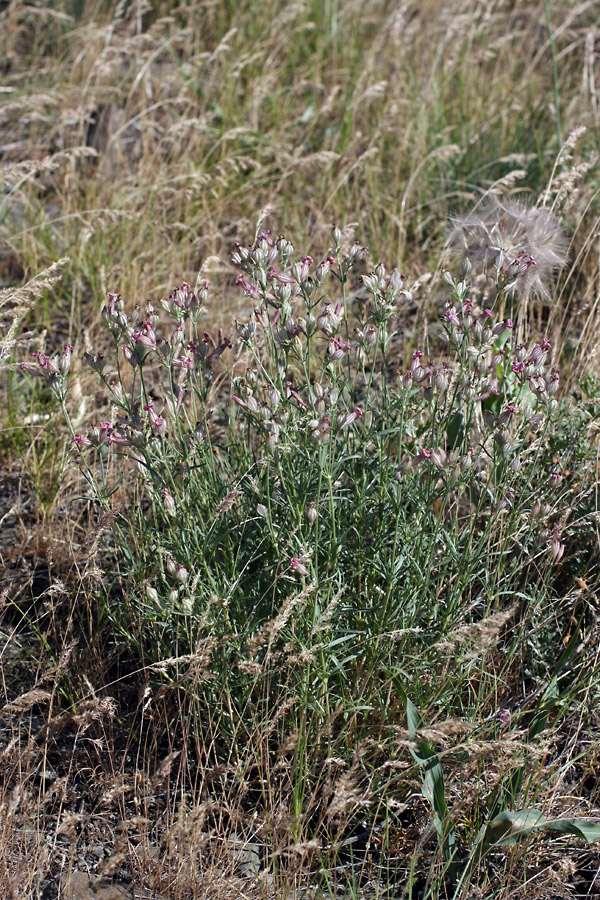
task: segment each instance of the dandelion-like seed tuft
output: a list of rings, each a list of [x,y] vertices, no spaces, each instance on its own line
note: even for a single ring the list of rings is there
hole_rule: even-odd
[[[495,198],[486,207],[453,219],[447,243],[450,252],[477,273],[491,273],[495,270],[504,272],[508,282],[505,286],[523,297],[548,301],[550,297],[550,287],[556,271],[564,266],[567,260],[567,241],[561,223],[551,211],[543,207],[529,206],[520,201]]]

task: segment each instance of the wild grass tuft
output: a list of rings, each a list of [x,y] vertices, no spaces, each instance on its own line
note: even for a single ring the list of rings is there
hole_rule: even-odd
[[[104,888],[115,879],[176,900],[221,896],[328,898],[555,897],[589,894],[597,871],[598,505],[597,3],[591,2],[282,2],[27,3],[0,4],[0,389],[0,651],[3,699],[0,705],[0,868],[12,897],[50,897]]]
[[[326,853],[321,865],[324,879],[338,854],[341,834],[373,807],[381,765],[405,764],[432,807],[442,868],[429,870],[424,896],[436,896],[442,882],[462,890],[504,815],[535,802],[520,754],[538,756],[537,738],[556,706],[581,704],[581,687],[571,672],[587,665],[593,610],[576,585],[596,586],[594,428],[599,412],[595,399],[579,410],[560,390],[560,372],[548,339],[519,344],[511,318],[500,318],[508,292],[529,291],[528,274],[537,261],[530,253],[499,254],[491,270],[489,308],[469,299],[469,284],[445,273],[449,296],[428,331],[429,355],[418,349],[402,364],[403,329],[414,297],[397,269],[366,268],[369,250],[334,227],[327,256],[319,263],[260,227],[251,245],[236,244],[231,258],[250,309],[234,324],[211,333],[201,320],[212,301],[210,283],[183,284],[168,297],[128,312],[123,298],[112,292],[100,315],[113,341],[110,355],[86,353],[85,361],[102,383],[110,403],[106,419],[84,433],[74,431],[69,410],[70,345],[52,357],[37,352],[20,367],[50,389],[63,409],[81,472],[98,507],[112,514],[117,550],[113,594],[104,601],[115,639],[146,667],[151,684],[189,684],[181,699],[191,735],[211,734],[210,764],[255,757],[258,785],[255,804],[273,877],[304,846]],[[489,752],[499,738],[517,752],[468,826],[457,828],[444,780],[445,758]],[[315,795],[317,772],[332,757],[343,769],[330,791]],[[367,815],[370,829],[381,828],[383,810],[402,797],[402,780]],[[517,659],[525,691],[516,697],[511,683]],[[286,828],[270,826],[275,802]],[[284,758],[286,787],[274,788]]]

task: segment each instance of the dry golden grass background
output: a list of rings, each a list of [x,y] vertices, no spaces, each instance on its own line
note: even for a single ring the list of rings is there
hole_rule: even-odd
[[[508,0],[210,0],[185,3],[16,2],[0,3],[0,433],[2,559],[4,720],[1,759],[5,770],[0,872],[8,897],[51,896],[59,874],[87,868],[106,877],[120,871],[173,897],[266,896],[285,889],[243,872],[251,857],[219,840],[219,834],[243,833],[242,781],[232,780],[227,812],[195,806],[186,784],[211,785],[219,773],[194,774],[168,744],[169,716],[159,697],[148,711],[145,696],[129,698],[143,734],[130,748],[101,693],[112,665],[101,648],[85,647],[85,672],[74,666],[72,624],[61,618],[75,594],[85,597],[102,565],[104,522],[91,532],[74,499],[81,487],[51,409],[32,407],[24,418],[20,380],[11,363],[34,345],[54,349],[70,338],[79,354],[98,346],[101,307],[107,291],[119,291],[130,307],[196,278],[207,261],[219,291],[219,307],[207,310],[217,325],[233,317],[241,304],[228,257],[233,242],[251,240],[259,212],[270,206],[265,225],[290,237],[300,251],[326,252],[332,223],[355,226],[376,259],[399,267],[413,279],[438,271],[450,216],[470,210],[487,195],[514,195],[535,203],[543,194],[563,220],[570,239],[570,264],[561,277],[551,305],[538,311],[542,328],[551,316],[573,373],[598,369],[599,288],[598,190],[600,3]],[[521,858],[515,850],[496,895],[509,898],[524,890],[513,874],[526,866],[528,898],[566,896],[570,856]],[[323,774],[313,791],[338,791],[341,808],[369,795],[356,764],[342,779]],[[75,762],[58,779],[45,764],[53,728]],[[76,375],[73,398],[82,424],[99,416],[84,374]],[[296,874],[315,851],[308,841],[286,849],[287,871]],[[419,803],[405,846],[425,840],[427,812]],[[466,779],[499,750],[481,745],[468,759]],[[494,778],[522,748],[516,735],[503,749]],[[122,752],[110,771],[100,754],[114,743]],[[32,608],[44,610],[39,627],[31,628]],[[149,735],[143,719],[164,725]],[[85,786],[94,779],[96,789],[90,802]],[[435,279],[428,280],[435,309]],[[560,740],[575,741],[576,728]]]
[[[495,2],[303,2],[267,3],[115,4],[9,4],[2,14],[3,81],[0,132],[3,166],[2,228],[4,279],[36,274],[61,255],[70,255],[68,299],[76,311],[99,304],[105,291],[115,287],[132,302],[169,289],[185,275],[189,281],[208,255],[227,257],[233,240],[249,238],[260,209],[272,205],[271,228],[293,233],[297,246],[327,247],[331,223],[357,222],[360,236],[380,258],[417,273],[436,264],[450,215],[470,208],[488,190],[516,190],[536,201],[548,183],[558,151],[557,134],[564,139],[578,126],[588,127],[576,162],[589,164],[597,143],[596,53],[597,3],[558,3],[550,9],[552,45],[546,28],[543,3]],[[593,176],[583,195],[569,191],[569,223],[577,227],[594,193]],[[558,118],[554,100],[552,46],[557,60]]]

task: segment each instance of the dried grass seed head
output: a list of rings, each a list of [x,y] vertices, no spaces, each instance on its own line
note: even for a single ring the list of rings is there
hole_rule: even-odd
[[[548,300],[550,296],[550,285],[556,270],[564,266],[567,260],[567,241],[561,224],[555,215],[547,208],[529,206],[517,200],[493,198],[486,207],[453,219],[447,243],[450,253],[469,263],[474,273],[488,273],[492,268],[501,269],[526,255],[533,257],[535,265],[528,266],[512,284],[511,289],[518,291],[522,296]]]

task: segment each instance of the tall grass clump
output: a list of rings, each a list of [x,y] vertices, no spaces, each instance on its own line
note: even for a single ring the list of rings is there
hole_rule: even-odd
[[[473,199],[517,186],[535,197],[544,190],[559,148],[551,92],[558,91],[564,135],[581,125],[588,129],[579,151],[581,164],[593,167],[597,151],[595,3],[548,3],[553,29],[549,40],[543,2],[407,2],[400,6],[383,0],[314,3],[242,0],[235,4],[198,0],[188,4],[86,3],[76,8],[63,0],[46,11],[19,0],[0,12],[0,52],[3,59],[0,272],[12,284],[68,254],[69,290],[54,297],[55,311],[81,328],[98,312],[95,303],[116,283],[127,297],[166,291],[209,254],[225,255],[236,234],[249,233],[256,208],[274,204],[283,226],[322,256],[329,222],[358,219],[362,235],[388,260],[408,260],[419,272],[435,264],[437,245],[449,215],[470,209]],[[598,214],[593,175],[589,190],[569,190],[573,221]],[[594,284],[595,256],[581,231],[575,237],[589,284]],[[36,324],[49,328],[53,317],[44,302],[35,309]],[[553,55],[560,61],[557,81],[552,74]],[[581,284],[564,299],[580,299]]]
[[[501,729],[518,722],[520,744],[493,783],[486,808],[466,813],[471,835],[536,792],[524,776],[528,742],[542,731],[550,713],[587,700],[597,689],[596,667],[581,678],[595,626],[588,593],[597,583],[595,520],[597,467],[592,432],[598,413],[598,388],[589,379],[577,405],[561,392],[560,361],[546,337],[532,338],[520,302],[543,273],[547,290],[552,266],[538,269],[532,246],[486,258],[486,284],[479,303],[467,277],[477,260],[467,249],[463,280],[445,272],[438,320],[428,324],[426,350],[417,347],[403,359],[417,296],[397,269],[368,265],[369,250],[335,227],[324,260],[297,254],[289,240],[259,229],[251,245],[236,245],[231,256],[248,309],[242,318],[211,332],[203,323],[212,295],[208,281],[181,285],[166,298],[135,308],[114,292],[101,312],[113,346],[111,354],[84,354],[110,402],[104,420],[84,434],[74,430],[69,397],[71,346],[51,357],[38,352],[22,368],[48,386],[62,407],[91,503],[114,519],[114,577],[98,619],[136,662],[183,694],[189,733],[215,761],[250,753],[262,787],[254,801],[270,810],[265,827],[274,848],[277,844],[271,790],[286,809],[286,841],[299,842],[345,833],[345,815],[376,803],[376,820],[407,788],[390,775],[390,764],[422,773],[444,862],[436,877],[456,879],[462,853],[462,883],[481,860],[483,830],[476,842],[478,856],[460,849],[435,747],[455,748],[454,767],[475,740],[484,759]],[[328,795],[320,772],[326,758],[351,767]],[[428,718],[442,725],[422,738]],[[520,825],[503,819],[503,835]]]
[[[0,705],[0,867],[14,897],[79,892],[76,876],[122,877],[173,900],[239,896],[273,898],[511,897],[523,889],[529,899],[592,893],[598,865],[576,839],[596,840],[600,807],[597,768],[598,636],[598,203],[597,2],[593,0],[424,0],[105,2],[11,0],[0,4],[0,648],[4,698]],[[295,244],[262,229],[274,222]],[[254,232],[256,209],[272,209]]]

